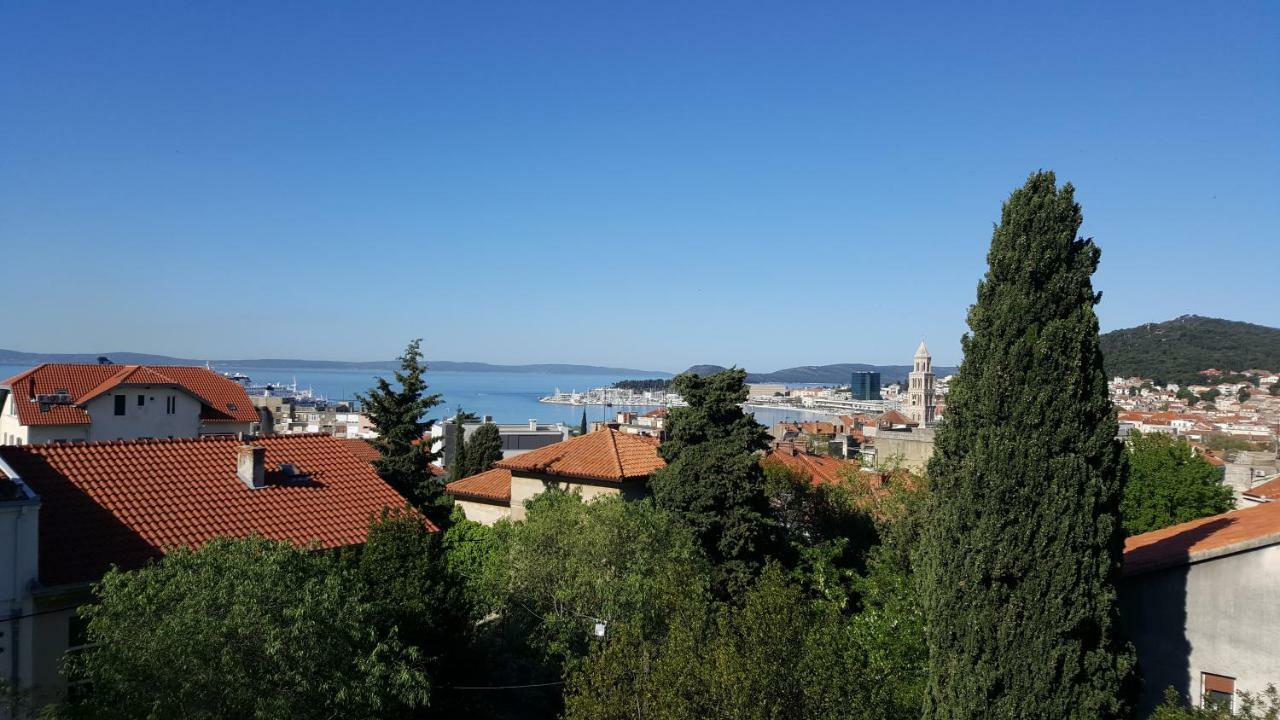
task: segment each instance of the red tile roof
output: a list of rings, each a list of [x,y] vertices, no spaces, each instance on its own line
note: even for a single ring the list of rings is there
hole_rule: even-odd
[[[358,459],[371,463],[379,459],[380,455],[379,451],[367,440],[356,438],[342,438],[338,441]]]
[[[1134,575],[1189,563],[1261,546],[1280,543],[1280,502],[1268,502],[1256,506],[1196,520],[1128,538],[1125,543],[1123,575]]]
[[[90,424],[91,418],[83,407],[84,403],[120,385],[164,386],[181,387],[202,402],[201,420],[210,423],[240,423],[258,421],[257,413],[241,385],[206,368],[187,366],[158,366],[55,363],[43,364],[0,382],[0,386],[11,388],[22,425],[55,425]],[[36,395],[51,394],[64,390],[74,399],[71,405],[51,405],[43,412],[35,399]]]
[[[576,478],[618,482],[630,479],[643,479],[666,465],[658,454],[658,440],[648,436],[624,433],[611,428],[603,429],[496,462],[495,467],[516,471],[534,472]]]
[[[1243,493],[1244,495],[1267,500],[1280,500],[1280,475],[1276,478],[1253,487]]]
[[[511,471],[504,468],[494,468],[487,471],[449,483],[446,487],[446,491],[450,494],[463,499],[474,499],[484,501],[510,503]]]
[[[860,464],[827,456],[816,455],[795,450],[794,447],[782,447],[768,452],[762,462],[776,462],[785,465],[793,470],[808,474],[814,484],[828,484],[841,482],[847,474],[859,472]]]
[[[906,425],[917,426],[918,423],[908,418],[895,410],[890,410],[877,418],[877,422],[880,427],[884,427]]]
[[[39,528],[41,582],[51,586],[95,580],[113,565],[131,569],[175,546],[197,546],[218,536],[260,536],[329,548],[362,543],[370,520],[383,508],[404,506],[406,500],[380,479],[369,464],[354,457],[338,440],[326,435],[278,435],[253,439],[252,444],[266,448],[267,487],[251,490],[237,476],[237,449],[243,442],[230,438],[125,441],[0,447],[0,455],[42,499]],[[301,475],[296,479],[280,474],[279,465],[292,464]]]

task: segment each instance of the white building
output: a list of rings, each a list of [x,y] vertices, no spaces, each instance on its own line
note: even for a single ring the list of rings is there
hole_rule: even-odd
[[[200,367],[46,363],[0,382],[0,445],[14,445],[115,440],[185,438],[254,432],[259,416],[241,385],[208,369]]]

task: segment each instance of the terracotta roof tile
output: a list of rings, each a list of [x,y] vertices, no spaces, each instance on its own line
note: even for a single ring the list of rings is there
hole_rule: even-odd
[[[1253,487],[1243,493],[1244,495],[1268,500],[1280,500],[1280,476]]]
[[[848,473],[857,473],[861,466],[855,462],[786,449],[769,450],[763,461],[780,463],[794,470],[808,474],[814,484],[828,484],[841,482]]]
[[[1280,502],[1269,502],[1252,507],[1221,514],[1130,537],[1125,541],[1123,575],[1134,575],[1175,566],[1261,545],[1280,543]]]
[[[577,478],[619,482],[630,479],[644,478],[666,465],[658,454],[658,441],[654,438],[642,435],[623,433],[611,428],[606,428],[496,462],[494,466],[508,470],[533,472]]]
[[[164,385],[181,387],[202,401],[201,420],[212,423],[232,423],[257,422],[258,416],[243,386],[206,368],[190,366],[161,366],[53,363],[41,365],[0,382],[0,386],[9,387],[15,399],[20,421],[24,425],[53,425],[90,424],[91,418],[81,404],[119,385]],[[73,405],[51,405],[43,412],[34,399],[36,395],[51,394],[65,390],[73,399]]]
[[[488,501],[510,502],[510,492],[512,475],[510,470],[503,468],[494,468],[487,471],[458,480],[448,484],[445,489],[449,494],[464,498],[476,499]]]
[[[356,438],[339,438],[339,442],[358,459],[371,463],[379,459],[380,455],[379,451],[367,440]]]
[[[217,536],[258,536],[334,548],[364,541],[369,521],[383,508],[404,506],[406,500],[378,477],[369,463],[358,459],[336,439],[325,435],[278,435],[258,438],[251,443],[266,448],[267,487],[250,490],[236,475],[238,439],[213,438],[0,447],[1,455],[42,499],[39,528],[41,582],[50,586],[95,580],[113,565],[131,569],[175,546],[197,546]],[[298,481],[281,474],[279,465],[292,464],[302,476]]]

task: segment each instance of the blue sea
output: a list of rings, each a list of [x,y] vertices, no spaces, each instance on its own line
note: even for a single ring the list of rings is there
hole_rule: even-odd
[[[442,403],[427,415],[438,420],[451,417],[458,407],[481,416],[488,415],[502,423],[524,423],[533,418],[546,423],[560,422],[575,425],[579,423],[585,410],[589,420],[611,419],[620,410],[649,411],[652,407],[625,408],[620,406],[606,407],[600,405],[580,406],[541,403],[538,399],[552,394],[558,389],[568,392],[606,386],[623,379],[640,379],[657,375],[566,374],[553,373],[434,371],[428,370],[426,377],[430,392],[442,394]],[[253,383],[283,385],[296,381],[300,388],[310,388],[332,401],[348,399],[373,387],[379,375],[391,375],[383,371],[365,370],[267,369],[218,366],[220,372],[239,372],[250,377]],[[786,419],[818,419],[817,414],[767,409],[750,409],[761,423],[767,425]],[[0,380],[26,370],[31,366],[0,364]]]

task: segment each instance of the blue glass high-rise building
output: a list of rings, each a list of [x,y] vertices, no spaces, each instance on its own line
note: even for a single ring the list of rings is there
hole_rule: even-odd
[[[851,392],[853,400],[881,400],[880,373],[867,371],[865,372],[853,372],[851,380]]]

